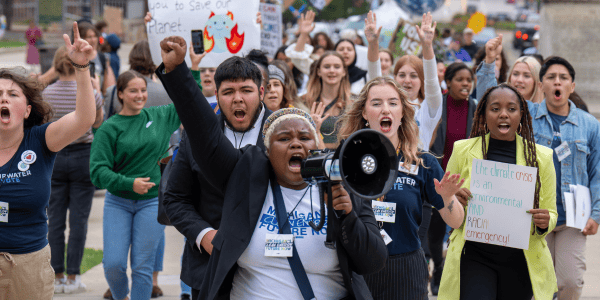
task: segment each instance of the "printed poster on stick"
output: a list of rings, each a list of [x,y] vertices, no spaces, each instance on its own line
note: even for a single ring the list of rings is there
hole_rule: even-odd
[[[267,52],[269,57],[274,57],[274,56],[278,49],[282,44],[282,30],[283,32],[281,6],[274,4],[260,3],[260,8],[262,20],[261,43],[261,49],[266,52]]]
[[[390,42],[388,48],[393,52],[395,57],[399,57],[405,55],[412,55],[419,56],[422,49],[421,43],[416,29],[414,24],[403,19],[400,19],[393,34]]]
[[[158,66],[162,61],[159,42],[170,36],[182,36],[186,41],[188,49],[191,44],[192,30],[202,30],[204,48],[207,53],[199,67],[216,67],[226,59],[234,55],[241,56],[246,54],[252,49],[260,49],[261,45],[260,34],[260,26],[256,22],[256,16],[259,10],[259,0],[193,0],[189,1],[173,0],[148,0],[148,6],[153,18],[147,25],[148,39],[153,61]],[[188,53],[186,53],[186,64],[191,64]]]
[[[537,172],[537,168],[477,159],[473,159],[473,164],[470,188],[473,197],[469,202],[465,224],[464,232],[466,240],[503,246],[528,250],[532,218],[526,211],[532,209],[534,197]]]

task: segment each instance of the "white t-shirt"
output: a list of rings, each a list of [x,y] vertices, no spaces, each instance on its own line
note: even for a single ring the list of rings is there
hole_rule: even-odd
[[[415,106],[415,119],[417,122],[419,129],[419,138],[422,150],[425,151],[429,151],[430,143],[434,132],[441,117],[443,105],[438,106],[437,112],[433,118],[430,117],[429,112],[429,101],[423,101],[420,105],[420,107]],[[418,102],[416,99],[413,103]]]
[[[205,97],[208,103],[211,104],[216,104],[217,102],[216,95],[209,97]]]
[[[321,232],[316,232],[309,226],[308,222],[313,220],[318,225],[320,215],[319,192],[318,187],[314,186],[310,189],[294,190],[281,187],[287,213],[293,210],[293,214],[289,217],[290,227],[295,238],[294,243],[316,298],[321,299],[341,299],[347,296],[347,290],[344,285],[336,249],[325,248],[327,222]],[[303,299],[301,292],[291,270],[287,257],[265,257],[265,250],[266,234],[278,234],[278,226],[270,183],[264,204],[249,245],[237,261],[239,267],[234,276],[232,289],[230,294],[231,300],[244,299]],[[311,209],[311,193],[312,195],[312,212]]]

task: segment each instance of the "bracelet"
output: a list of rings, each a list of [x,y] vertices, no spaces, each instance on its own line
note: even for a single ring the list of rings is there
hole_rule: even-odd
[[[75,63],[71,61],[72,65],[77,68],[81,69],[85,69],[85,68],[89,67],[90,63],[89,61],[84,65],[80,65]]]

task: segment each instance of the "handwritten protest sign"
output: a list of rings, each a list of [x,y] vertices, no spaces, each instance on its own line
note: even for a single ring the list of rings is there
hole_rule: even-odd
[[[395,57],[398,57],[409,54],[418,56],[421,52],[422,48],[418,34],[414,24],[405,20],[401,19],[398,23],[388,47],[394,54]]]
[[[260,3],[260,8],[262,19],[261,44],[261,49],[267,52],[269,57],[273,57],[282,43],[282,31],[283,33],[281,6],[274,4]]]
[[[484,160],[474,159],[470,189],[473,197],[469,202],[464,232],[466,240],[522,249],[528,249],[532,216],[525,211],[533,208],[537,168],[516,165]]]
[[[216,67],[224,60],[234,55],[242,56],[252,49],[260,49],[260,26],[255,22],[259,7],[259,0],[191,0],[187,1],[175,0],[148,0],[148,8],[154,19],[147,24],[148,39],[153,61],[157,65],[162,62],[159,44],[164,38],[175,35],[183,37],[189,47],[191,43],[191,30],[203,30],[204,49],[208,53],[202,61],[199,67]],[[190,65],[189,55],[186,55],[186,64]]]

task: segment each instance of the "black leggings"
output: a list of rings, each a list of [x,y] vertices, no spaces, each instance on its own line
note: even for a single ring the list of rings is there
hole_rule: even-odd
[[[428,239],[429,251],[434,263],[434,270],[437,269],[440,271],[443,266],[444,259],[443,256],[443,250],[444,238],[446,231],[447,226],[437,209],[433,209],[431,219],[428,235]]]
[[[461,255],[460,268],[460,300],[532,300],[533,294],[531,283],[524,254],[519,258],[508,261],[495,261],[492,259],[484,259],[475,253],[473,248],[469,249],[467,241]]]

